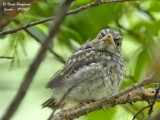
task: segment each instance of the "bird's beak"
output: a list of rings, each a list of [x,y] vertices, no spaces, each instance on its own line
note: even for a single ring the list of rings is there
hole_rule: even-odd
[[[115,47],[115,43],[113,38],[111,34],[108,34],[102,38],[103,41],[108,42],[111,44],[113,44]]]

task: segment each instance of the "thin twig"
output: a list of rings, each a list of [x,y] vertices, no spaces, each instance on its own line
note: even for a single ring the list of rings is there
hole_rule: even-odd
[[[63,64],[65,64],[66,63],[64,59],[62,57],[52,50],[52,48],[48,47],[50,48],[48,48],[51,53],[55,56],[57,60],[61,62]],[[24,29],[29,35],[42,45],[43,44],[41,40],[39,40],[39,38],[32,33],[27,29]],[[17,24],[19,24],[19,21],[15,20],[13,21]]]
[[[75,14],[81,11],[83,11],[90,8],[94,7],[98,7],[96,6],[103,4],[107,4],[117,2],[123,2],[136,1],[140,1],[138,0],[118,0],[106,1],[102,1],[102,0],[98,2],[96,1],[95,1],[84,6],[82,6],[76,9],[72,10],[71,9],[68,13],[67,11],[67,15]],[[55,19],[57,17],[55,16],[51,16],[53,17],[49,17],[38,21],[29,23],[25,25],[18,27],[14,29],[4,31],[0,32],[0,35],[5,35],[17,32],[18,31],[28,28],[32,26],[33,26],[44,23],[45,22],[47,22]]]
[[[14,59],[14,57],[6,56],[0,56],[0,59]]]
[[[135,120],[138,115],[144,110],[147,108],[150,108],[148,113],[148,117],[147,120],[150,120],[151,116],[151,114],[153,111],[153,107],[158,97],[158,93],[159,93],[160,88],[159,86],[156,90],[156,92],[152,101],[149,105],[145,107],[135,114],[132,120]]]
[[[140,5],[139,5],[135,3],[136,4],[134,4],[137,9],[141,12],[145,13],[152,21],[155,21],[155,19],[153,15],[149,12],[148,11],[141,8]]]
[[[24,77],[24,79],[21,85],[20,86],[20,87],[17,94],[8,108],[1,120],[9,120],[16,111],[18,108],[28,89],[38,68],[39,68],[40,64],[42,61],[48,49],[48,47],[52,41],[52,38],[55,36],[59,29],[61,24],[65,17],[69,7],[71,4],[73,0],[65,0],[61,6],[57,14],[57,17],[53,25],[50,30],[48,35],[44,41],[44,42],[37,55],[31,64],[29,69],[28,70],[28,71]]]
[[[64,59],[59,55],[55,52],[49,47],[48,50],[55,56],[57,60],[64,64],[66,63]],[[43,44],[36,36],[26,29],[24,30],[38,42],[41,44]]]
[[[138,37],[141,35],[139,32],[135,32],[127,28],[126,28],[117,21],[116,22],[117,26],[128,33],[133,36]]]
[[[153,112],[153,107],[157,99],[160,88],[160,86],[156,89],[156,93],[153,100],[150,105],[150,110],[149,108],[148,116],[147,120],[150,120],[152,112]]]
[[[135,114],[133,118],[131,119],[133,120],[137,119],[136,118],[141,112],[147,108],[148,108],[152,105],[149,105],[143,108]]]

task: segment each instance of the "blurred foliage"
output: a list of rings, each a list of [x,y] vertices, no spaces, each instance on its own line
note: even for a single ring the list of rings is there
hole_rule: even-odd
[[[65,19],[64,23],[61,27],[60,31],[54,40],[52,46],[54,51],[58,53],[62,58],[67,59],[72,52],[87,41],[95,38],[100,30],[106,28],[113,28],[122,32],[124,39],[122,47],[122,53],[126,62],[127,70],[126,72],[127,76],[122,85],[121,88],[122,89],[143,79],[144,74],[150,63],[150,59],[148,51],[148,46],[153,39],[159,42],[160,36],[160,32],[159,28],[160,24],[160,4],[159,0],[142,0],[138,2],[121,2],[105,4],[94,7],[69,16]],[[4,36],[0,36],[0,56],[15,56],[14,62],[7,60],[0,60],[0,97],[1,100],[0,105],[0,116],[4,113],[8,105],[12,100],[30,63],[33,59],[41,45],[25,30],[16,33]],[[13,118],[15,120],[24,119],[22,120],[33,119],[46,119],[49,115],[51,111],[47,109],[40,110],[40,106],[50,95],[49,91],[44,89],[44,87],[48,80],[63,64],[62,64],[52,57],[54,55],[49,52],[37,73],[28,93],[19,110],[18,110]],[[43,19],[51,16],[56,13],[56,11],[59,6],[61,1],[57,0],[42,0],[32,5],[29,11],[18,14],[11,23],[6,26],[5,29],[12,29],[18,26]],[[118,118],[119,120],[130,119],[142,108],[148,104],[145,102],[139,102],[132,105],[127,104],[112,108],[111,108],[105,112],[102,110],[91,113],[84,117],[79,119],[94,120],[115,120]],[[27,29],[31,33],[38,38],[41,43],[47,35],[48,29],[52,22],[45,22],[47,23],[40,24]],[[93,2],[93,0],[77,0],[72,4],[71,9],[75,9],[86,4]],[[148,109],[146,109],[138,116],[137,120],[141,120],[147,116]],[[159,106],[157,102],[153,114],[155,114]],[[14,65],[10,71],[8,71],[11,63]],[[30,112],[26,113],[24,110],[28,109]],[[19,61],[17,65],[15,61]],[[31,104],[30,100],[33,100]]]

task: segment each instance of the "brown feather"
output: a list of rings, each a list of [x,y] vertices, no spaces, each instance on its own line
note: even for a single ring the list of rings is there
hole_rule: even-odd
[[[42,104],[42,108],[47,107],[52,108],[50,109],[54,109],[54,108],[56,105],[54,98],[51,98],[49,99]]]
[[[87,49],[89,50],[82,51],[78,53],[76,53],[68,59],[67,63],[65,64],[63,68],[56,73],[50,80],[46,86],[46,88],[53,88],[58,84],[60,83],[62,78],[71,75],[69,74],[75,72],[75,69],[79,67],[79,65],[85,65],[86,63],[85,59],[89,58],[89,57],[94,55],[95,53],[96,52],[92,52],[87,56],[83,57],[83,55],[87,55],[86,54],[90,52],[88,51],[93,51],[93,49]],[[76,56],[82,57],[80,58],[82,59],[75,59],[77,58]]]

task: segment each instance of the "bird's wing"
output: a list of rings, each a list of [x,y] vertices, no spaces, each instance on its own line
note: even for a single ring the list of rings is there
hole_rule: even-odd
[[[105,74],[108,75],[106,71],[102,68],[104,67],[103,64],[99,63],[92,63],[87,66],[84,66],[79,69],[78,72],[77,72],[74,74],[72,74],[72,77],[66,79],[68,80],[62,80],[63,82],[63,87],[60,88],[65,90],[64,91],[66,90],[67,92],[72,91],[73,88],[77,87],[77,85],[82,84],[80,83],[85,84],[91,84],[92,87],[94,87],[92,83],[94,82],[97,85],[96,83],[103,82],[101,81],[97,80]],[[79,87],[78,88],[79,90],[84,88]],[[86,88],[83,89],[85,90],[88,88],[84,89]],[[87,85],[86,87],[88,87]]]
[[[79,66],[87,65],[88,62],[92,60],[92,56],[94,56],[96,54],[93,49],[88,49],[84,50],[80,50],[74,53],[68,60],[62,69],[58,71],[55,74],[50,80],[46,86],[48,88],[54,88],[55,86],[61,82],[62,78],[67,77],[69,77],[70,73],[76,72],[77,68],[81,67]]]

